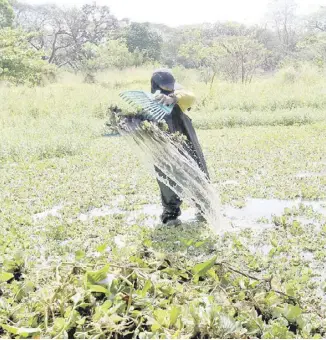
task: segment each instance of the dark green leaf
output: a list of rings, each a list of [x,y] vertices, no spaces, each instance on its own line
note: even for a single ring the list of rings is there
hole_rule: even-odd
[[[208,261],[195,265],[192,270],[193,274],[199,277],[205,276],[209,269],[211,269],[214,265],[216,261],[217,257],[218,256],[214,256],[213,258]]]

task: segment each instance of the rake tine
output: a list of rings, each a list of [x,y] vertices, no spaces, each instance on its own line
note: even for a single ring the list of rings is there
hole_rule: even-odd
[[[160,109],[155,106],[151,105],[150,105],[149,109],[151,112],[155,112],[159,110]]]
[[[159,108],[155,110],[155,113],[159,113],[160,114],[164,112],[164,110],[163,112],[161,108]]]
[[[165,113],[160,110],[157,114],[158,117],[162,116],[163,114],[163,117]]]
[[[152,114],[155,114],[160,112],[160,109],[156,108],[152,109],[151,110]]]
[[[156,119],[158,119],[158,118],[160,115],[160,113],[156,113],[152,116]]]
[[[164,118],[164,114],[162,114],[158,117],[158,121],[160,121]]]
[[[145,105],[147,106],[143,106],[143,109],[147,111],[151,112],[151,106],[149,105]]]
[[[163,112],[160,117],[160,120],[164,119],[165,115]]]
[[[153,110],[153,112],[158,113],[158,112],[162,112],[162,109],[158,107],[154,107]]]
[[[141,91],[126,91],[119,94],[122,99],[123,99],[132,106],[138,109],[141,108],[144,113],[144,117],[148,117],[160,121],[167,115],[171,113],[171,109],[160,104],[157,101],[153,100],[153,96],[151,94]]]
[[[158,117],[159,120],[162,120],[165,116],[164,112],[163,114],[162,112]]]
[[[164,112],[162,112],[160,116],[165,117],[166,113]]]
[[[159,115],[155,114],[153,115],[152,115],[154,119],[158,119]]]
[[[138,98],[136,99],[140,102],[148,102],[150,101],[146,98]]]
[[[144,103],[143,101],[144,105],[148,106],[152,106],[153,104],[152,103],[148,101],[144,101]]]
[[[151,103],[145,102],[137,102],[144,107],[151,107]]]

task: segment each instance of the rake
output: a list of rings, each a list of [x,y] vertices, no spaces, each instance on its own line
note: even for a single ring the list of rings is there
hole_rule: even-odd
[[[137,109],[140,109],[145,112],[146,116],[159,122],[164,119],[168,115],[170,115],[173,109],[173,105],[168,106],[158,103],[154,98],[153,94],[142,91],[125,91],[119,94],[121,98],[131,105]]]

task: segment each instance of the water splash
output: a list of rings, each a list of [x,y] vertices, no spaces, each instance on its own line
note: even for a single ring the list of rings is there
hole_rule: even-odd
[[[206,175],[199,167],[195,160],[188,154],[180,137],[176,138],[160,129],[155,123],[143,122],[139,119],[130,117],[121,120],[117,127],[120,134],[129,140],[127,141],[137,147],[135,151],[140,155],[158,180],[162,182],[177,194],[182,200],[186,201],[194,207],[199,207],[204,217],[213,229],[217,232],[221,232],[220,221],[220,202],[219,197]],[[154,171],[155,167],[161,171]]]

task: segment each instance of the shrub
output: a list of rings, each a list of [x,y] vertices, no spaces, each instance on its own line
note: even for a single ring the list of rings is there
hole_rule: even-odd
[[[42,60],[42,51],[37,51],[30,46],[27,39],[32,35],[19,30],[8,28],[0,29],[0,80],[4,80],[17,85],[19,84],[42,85],[47,81],[54,81],[56,76],[56,67],[47,63],[48,62]]]

